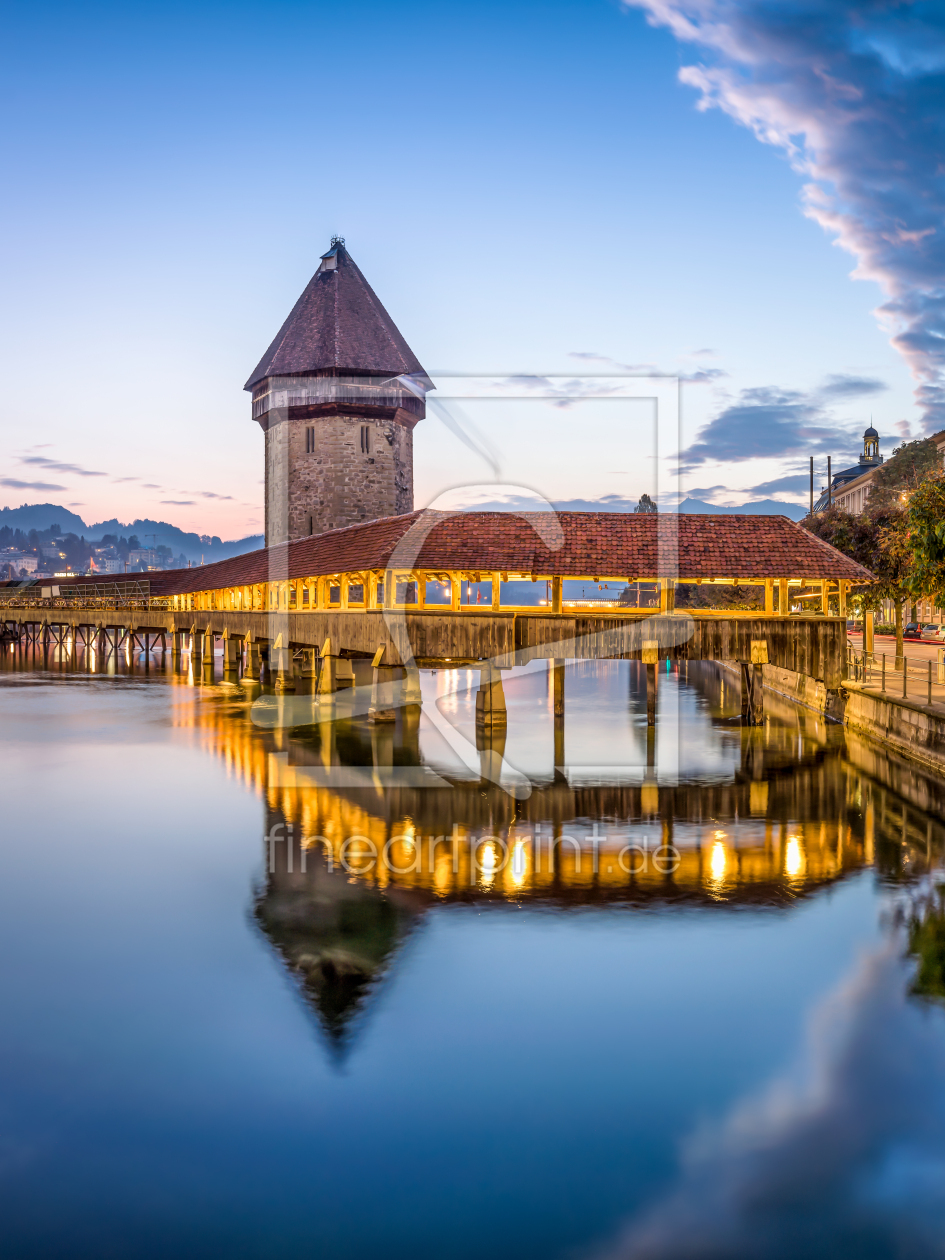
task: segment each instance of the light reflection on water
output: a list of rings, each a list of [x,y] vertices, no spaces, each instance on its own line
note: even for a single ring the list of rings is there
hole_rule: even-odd
[[[550,678],[537,664],[504,677],[510,720],[502,756],[529,785],[525,797],[478,776],[426,715],[433,704],[475,748],[472,670],[423,675],[424,713],[404,713],[386,730],[355,719],[266,732],[249,720],[253,690],[161,664],[35,660],[5,652],[0,677],[6,822],[0,856],[1,999],[6,1018],[0,1040],[0,1189],[8,1254],[424,1256],[934,1256],[943,1249],[945,908],[934,890],[943,850],[942,785],[788,703],[769,697],[765,725],[743,730],[728,678],[708,668],[660,677],[658,730],[648,733],[641,675],[625,661],[568,667],[563,764],[556,765]],[[369,777],[381,766],[425,768],[433,774],[387,787]]]

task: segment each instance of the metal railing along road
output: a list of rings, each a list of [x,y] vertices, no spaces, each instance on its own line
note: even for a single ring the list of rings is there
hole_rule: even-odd
[[[938,648],[936,662],[930,658],[924,662],[903,656],[897,658],[895,654],[875,653],[871,654],[848,645],[848,667],[850,680],[878,690],[892,698],[912,699],[932,705],[933,701],[933,686],[945,686],[945,648]]]

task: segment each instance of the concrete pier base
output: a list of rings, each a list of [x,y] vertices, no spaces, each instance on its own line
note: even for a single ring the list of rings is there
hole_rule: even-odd
[[[500,670],[490,661],[483,661],[480,665],[480,678],[476,696],[475,710],[477,731],[480,727],[491,729],[507,728],[507,710]]]
[[[275,692],[282,693],[296,690],[293,654],[291,649],[280,645],[270,648],[270,666]]]
[[[238,675],[240,662],[242,654],[242,644],[240,639],[224,636],[224,676],[233,678]]]
[[[395,679],[394,667],[379,664],[373,667],[371,701],[367,720],[373,724],[393,723],[395,719],[394,695]]]

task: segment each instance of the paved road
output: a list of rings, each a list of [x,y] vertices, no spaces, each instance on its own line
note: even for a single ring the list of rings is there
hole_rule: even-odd
[[[937,661],[939,648],[945,647],[945,643],[939,643],[931,641],[921,641],[906,639],[904,643],[904,653],[907,659],[924,662],[930,660]],[[874,653],[878,659],[883,653],[888,657],[895,657],[895,636],[880,635],[876,634],[874,638]],[[848,632],[848,638],[852,646],[858,650],[862,650],[862,633]]]

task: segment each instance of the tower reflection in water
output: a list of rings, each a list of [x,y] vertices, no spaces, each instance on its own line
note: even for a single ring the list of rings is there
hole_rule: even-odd
[[[817,715],[770,696],[763,726],[742,727],[739,696],[722,672],[711,665],[660,681],[671,699],[660,712],[672,749],[668,768],[646,743],[645,694],[626,662],[605,662],[573,671],[588,684],[584,734],[580,686],[572,684],[575,718],[569,715],[566,765],[531,775],[526,796],[441,762],[437,729],[418,708],[381,732],[357,718],[265,731],[252,724],[246,694],[237,687],[192,688],[182,673],[176,715],[264,797],[263,874],[255,905],[256,922],[287,967],[332,1045],[341,1051],[406,938],[438,903],[531,905],[561,914],[604,905],[630,913],[649,907],[778,913],[872,863],[885,881],[909,881],[928,871],[943,848],[943,828],[926,811],[942,808],[933,782],[907,767],[899,767]],[[541,739],[549,738],[544,708],[533,706],[534,678],[523,681],[516,714],[516,678],[506,682],[511,724],[528,721]],[[624,725],[623,762],[601,767],[599,727],[616,713]],[[382,782],[392,766],[414,771],[401,786]],[[596,764],[581,764],[587,748]]]

